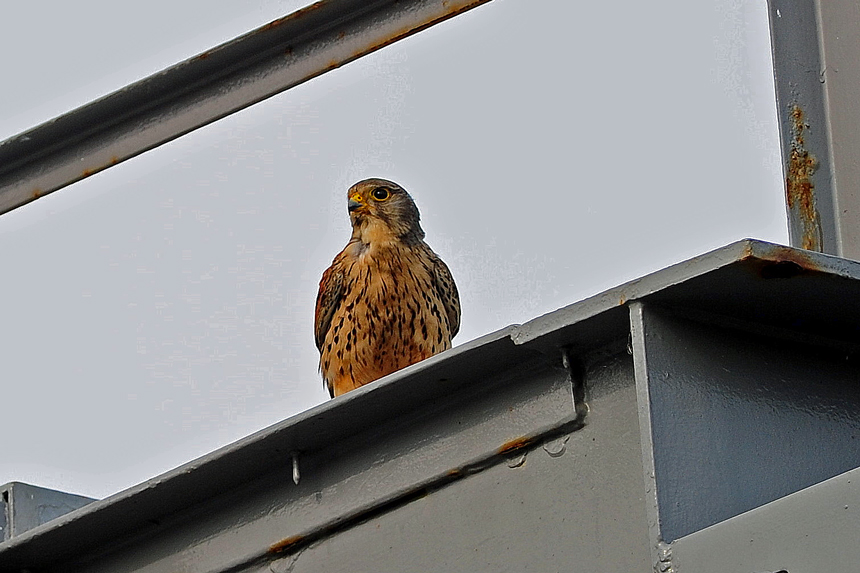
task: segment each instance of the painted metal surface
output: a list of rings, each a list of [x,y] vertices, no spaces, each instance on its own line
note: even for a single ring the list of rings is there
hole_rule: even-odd
[[[21,567],[55,567],[91,571],[225,571],[260,567],[395,506],[508,461],[510,457],[581,428],[569,372],[563,368],[559,354],[550,361],[532,350],[514,347],[506,331],[436,360],[432,359],[400,372],[400,384],[375,384],[328,403],[152,481],[57,520],[49,530],[38,528],[7,543],[0,551],[0,571],[15,571]],[[488,362],[475,362],[467,357],[475,350],[496,355]],[[122,552],[93,559],[87,554],[104,552],[104,546],[122,546]],[[292,452],[298,452],[299,484],[293,482]]]
[[[631,357],[622,351],[596,359],[585,368],[590,410],[586,427],[501,464],[387,512],[334,536],[327,537],[272,564],[271,571],[301,573],[348,571],[375,573],[423,573],[428,571],[511,572],[587,571],[597,573],[650,570],[640,465],[640,453],[637,434],[636,396]]]
[[[27,531],[95,501],[91,498],[34,486],[19,482],[11,482],[0,486],[0,540],[8,540]]]
[[[764,332],[749,324],[696,314],[694,320],[680,312],[637,302],[633,307],[633,344],[640,390],[647,399],[659,523],[658,539],[669,542],[834,476],[860,465],[860,393],[856,393],[856,382],[860,377],[860,346],[842,341],[808,340],[771,330]]]
[[[317,76],[490,0],[322,0],[251,32],[0,143],[0,213],[6,212]]]
[[[860,44],[857,40],[857,31],[860,27],[860,7],[852,0],[768,0],[778,108],[791,242],[794,246],[860,260],[860,195],[856,191],[860,186],[860,119],[856,113],[856,102],[860,97]]]
[[[851,572],[857,570],[860,562],[860,546],[857,542],[860,517],[860,469],[855,469],[716,525],[677,540],[672,547],[675,568],[678,573],[795,573],[829,571]]]
[[[854,388],[860,352],[860,263],[746,239],[519,326],[513,326],[441,354],[283,422],[154,479],[0,543],[0,572],[40,571],[151,572],[423,571],[428,570],[513,571],[675,571],[687,538],[860,463],[860,396]]]

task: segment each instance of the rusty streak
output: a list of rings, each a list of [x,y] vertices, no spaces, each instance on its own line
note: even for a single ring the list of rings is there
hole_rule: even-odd
[[[305,537],[301,535],[296,535],[287,538],[276,543],[271,546],[268,551],[270,553],[282,553],[288,551],[297,544],[302,543],[305,539]]]
[[[513,452],[528,446],[535,442],[535,437],[525,436],[504,443],[497,451],[498,455],[502,455]]]
[[[577,413],[576,417],[563,422],[536,435],[519,437],[505,443],[498,448],[462,466],[452,468],[423,482],[401,491],[388,499],[379,500],[373,507],[359,507],[353,512],[342,515],[299,534],[288,537],[270,546],[259,558],[268,559],[285,554],[294,553],[306,546],[335,533],[349,528],[421,498],[470,476],[489,469],[505,461],[510,453],[521,450],[527,451],[537,447],[549,440],[580,430],[585,426],[583,414]]]
[[[804,112],[797,104],[793,104],[790,111],[792,134],[791,147],[788,160],[786,183],[786,201],[793,220],[799,222],[800,228],[801,248],[821,252],[823,248],[820,217],[816,205],[812,176],[817,166],[817,160],[805,147],[804,131],[808,127],[805,121]]]

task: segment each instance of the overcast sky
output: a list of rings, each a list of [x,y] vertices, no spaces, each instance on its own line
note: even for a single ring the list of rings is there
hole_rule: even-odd
[[[14,480],[103,498],[326,400],[311,331],[318,278],[349,237],[345,191],[354,181],[372,176],[394,179],[412,192],[420,209],[428,243],[449,263],[461,293],[464,320],[455,344],[550,311],[671,264],[748,236],[787,243],[765,0],[572,2],[568,0],[497,0],[0,217],[0,258],[4,306],[1,338],[5,442],[0,464],[0,484]],[[287,13],[303,2],[151,1],[127,6],[100,0],[56,1],[8,6],[0,23],[0,63],[6,89],[0,91],[0,140]]]

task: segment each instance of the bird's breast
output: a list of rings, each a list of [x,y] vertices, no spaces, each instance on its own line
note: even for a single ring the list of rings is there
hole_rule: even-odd
[[[420,249],[388,248],[369,248],[354,252],[347,264],[343,299],[333,318],[326,340],[331,346],[331,362],[344,370],[343,374],[331,372],[332,377],[356,383],[357,387],[451,347],[450,327],[435,285],[427,253]],[[321,364],[324,370],[328,356],[324,356]]]

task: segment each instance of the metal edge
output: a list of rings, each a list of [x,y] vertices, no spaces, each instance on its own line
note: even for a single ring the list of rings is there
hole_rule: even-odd
[[[514,342],[519,345],[531,343],[562,328],[580,323],[614,309],[622,307],[633,301],[644,299],[649,296],[738,262],[750,260],[793,265],[805,270],[826,273],[846,278],[860,278],[860,263],[830,255],[747,238],[670,266],[526,322],[516,329],[513,335]]]
[[[514,327],[507,327],[459,346],[392,374],[363,387],[298,414],[121,492],[90,504],[0,543],[0,558],[4,551],[17,551],[46,535],[68,533],[73,529],[92,527],[94,523],[106,520],[116,525],[109,532],[116,533],[121,529],[127,532],[151,527],[151,522],[166,514],[175,512],[177,502],[187,506],[221,493],[234,485],[249,480],[273,467],[281,466],[292,451],[314,449],[324,444],[307,444],[301,438],[318,440],[335,439],[337,434],[352,435],[374,425],[378,419],[392,417],[397,413],[421,408],[426,402],[426,395],[416,391],[415,378],[439,374],[454,375],[464,360],[469,361],[476,370],[496,371],[507,362],[513,362],[535,354],[525,349],[518,351],[511,342],[510,335]],[[452,388],[429,384],[421,386],[439,394],[448,394]],[[461,385],[481,383],[481,376],[469,376]],[[475,365],[475,352],[492,358]],[[335,433],[323,434],[321,428],[336,426]],[[361,411],[361,416],[350,415],[353,410]],[[210,479],[209,475],[218,475],[217,483]]]
[[[651,406],[649,390],[646,348],[646,330],[642,302],[635,301],[629,304],[629,321],[635,380],[640,431],[640,441],[642,450],[644,498],[652,563],[657,571],[658,564],[666,561],[661,529],[652,433]]]

